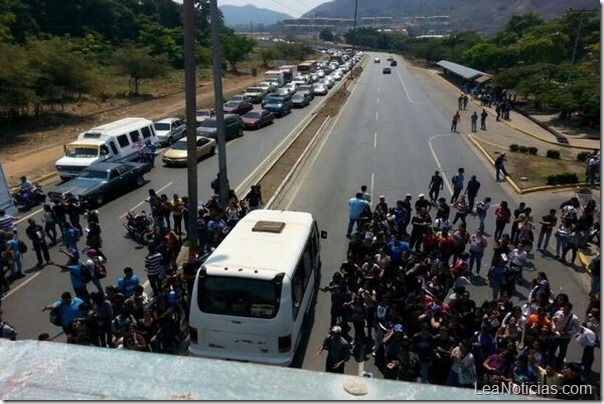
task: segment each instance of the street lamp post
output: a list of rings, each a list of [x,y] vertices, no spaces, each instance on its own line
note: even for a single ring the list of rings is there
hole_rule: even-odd
[[[351,52],[351,57],[353,57],[355,53],[356,32],[357,17],[358,5],[358,0],[355,0],[354,15],[353,24],[353,28]],[[351,71],[350,76],[352,78],[354,78],[354,66]]]

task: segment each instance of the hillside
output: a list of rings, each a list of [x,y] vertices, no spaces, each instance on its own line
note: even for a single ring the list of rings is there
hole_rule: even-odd
[[[272,25],[284,19],[293,18],[286,14],[266,9],[259,8],[250,4],[242,6],[223,5],[220,8],[223,14],[225,23],[227,26],[248,25],[251,23],[255,25],[263,24],[266,25]]]
[[[450,16],[451,28],[458,31],[474,30],[486,34],[493,34],[502,28],[509,20],[513,14],[523,14],[529,11],[534,11],[547,21],[563,14],[568,8],[577,9],[600,9],[599,0],[513,0],[509,1],[493,0],[382,0],[378,1],[358,1],[358,17],[389,16],[398,19],[405,17],[446,15]],[[306,13],[305,17],[317,16],[322,17],[353,17],[355,0],[334,0],[323,4]]]

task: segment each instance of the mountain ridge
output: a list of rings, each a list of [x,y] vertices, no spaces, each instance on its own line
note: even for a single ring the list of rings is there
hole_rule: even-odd
[[[293,18],[285,13],[278,12],[271,10],[257,7],[251,4],[247,4],[243,6],[225,5],[219,7],[224,17],[225,24],[229,26],[245,25],[249,25],[250,22],[254,25],[262,24],[267,25],[272,25],[284,19]]]

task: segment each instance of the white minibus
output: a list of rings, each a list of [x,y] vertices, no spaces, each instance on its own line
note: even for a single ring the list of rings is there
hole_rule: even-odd
[[[310,213],[301,212],[266,210],[254,210],[241,219],[198,270],[193,289],[190,308],[190,339],[189,354],[199,356],[253,362],[284,366],[290,365],[300,342],[303,322],[313,303],[318,287],[321,262],[320,255],[320,238],[326,238],[326,232],[319,233],[316,222]]]

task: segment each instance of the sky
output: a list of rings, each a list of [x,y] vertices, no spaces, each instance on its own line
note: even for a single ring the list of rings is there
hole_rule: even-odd
[[[218,5],[233,5],[242,6],[248,4],[252,4],[259,8],[263,8],[284,13],[296,18],[319,5],[327,2],[331,0],[255,0],[251,1],[243,0],[218,0]]]

